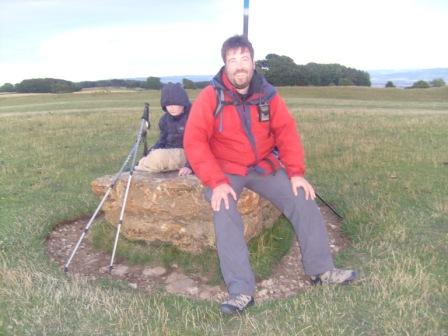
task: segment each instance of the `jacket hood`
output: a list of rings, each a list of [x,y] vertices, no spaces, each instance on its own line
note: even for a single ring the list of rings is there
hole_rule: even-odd
[[[161,105],[162,109],[166,112],[166,106],[171,105],[176,105],[183,106],[187,109],[191,104],[188,97],[186,92],[183,88],[180,83],[169,83],[164,85],[161,92]]]

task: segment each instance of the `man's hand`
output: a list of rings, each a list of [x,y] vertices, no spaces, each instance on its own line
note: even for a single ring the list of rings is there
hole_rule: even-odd
[[[235,192],[232,187],[228,184],[221,184],[216,187],[212,190],[211,205],[213,210],[215,211],[219,211],[220,209],[221,201],[224,200],[225,207],[228,211],[229,207],[229,203],[228,194],[232,194],[231,195],[235,201],[237,200],[237,196]]]
[[[178,176],[184,176],[189,175],[193,172],[192,171],[191,169],[187,167],[184,167],[179,170]]]
[[[291,177],[291,182],[292,190],[295,196],[298,196],[298,190],[299,188],[303,188],[305,193],[305,198],[306,200],[310,199],[314,200],[316,196],[314,190],[312,186],[305,178],[298,176],[293,176],[295,177]]]

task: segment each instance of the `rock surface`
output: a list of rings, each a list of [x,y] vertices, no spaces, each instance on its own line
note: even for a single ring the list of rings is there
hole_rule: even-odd
[[[215,246],[214,228],[212,218],[213,214],[210,205],[203,197],[203,188],[199,180],[194,175],[179,177],[174,173],[151,173],[136,171],[133,176],[128,196],[121,233],[130,240],[160,241],[170,243],[185,251],[192,253],[200,253],[206,248]],[[280,216],[280,212],[272,204],[255,193],[248,190],[244,190],[238,203],[238,208],[242,215],[245,226],[244,234],[246,241],[261,233],[265,228],[271,227]],[[117,225],[121,209],[121,205],[129,176],[128,172],[124,173],[120,177],[103,206],[106,220],[113,225]],[[92,181],[92,190],[98,197],[102,198],[115,176],[105,176]]]

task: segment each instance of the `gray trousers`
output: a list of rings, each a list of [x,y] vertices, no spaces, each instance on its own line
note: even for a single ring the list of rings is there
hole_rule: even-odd
[[[293,194],[290,180],[282,168],[274,174],[265,176],[253,172],[245,176],[227,174],[233,188],[239,197],[244,187],[252,190],[271,202],[282,211],[292,224],[299,241],[304,269],[307,275],[317,275],[333,268],[334,266],[324,221],[319,209],[314,200],[305,200],[303,188],[299,190],[298,197]],[[237,203],[229,194],[229,209],[226,210],[223,201],[219,212],[214,211],[214,222],[217,250],[221,269],[230,297],[242,294],[254,296],[255,292],[255,279],[250,265],[248,249],[243,234],[244,230],[242,218],[237,208]],[[205,197],[210,201],[212,192],[208,187],[205,191]]]

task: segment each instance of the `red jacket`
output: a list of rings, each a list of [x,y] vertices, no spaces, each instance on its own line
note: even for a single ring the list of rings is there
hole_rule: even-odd
[[[217,99],[214,86],[210,85],[203,89],[194,102],[187,123],[184,136],[184,148],[188,159],[195,173],[204,185],[213,188],[224,183],[230,183],[225,173],[240,175],[245,175],[252,169],[260,173],[269,174],[278,169],[283,164],[289,177],[296,176],[305,176],[304,152],[294,119],[290,114],[283,100],[276,92],[269,102],[270,121],[259,121],[259,115],[258,106],[247,104],[249,100],[255,101],[268,90],[273,88],[262,76],[255,72],[251,82],[248,97],[243,101],[229,81],[222,68],[220,72],[213,80],[224,88],[226,101],[233,101],[239,105],[225,105],[218,116],[214,116],[217,105]],[[279,152],[279,159],[272,153],[276,146]],[[243,124],[246,119],[246,128]]]

